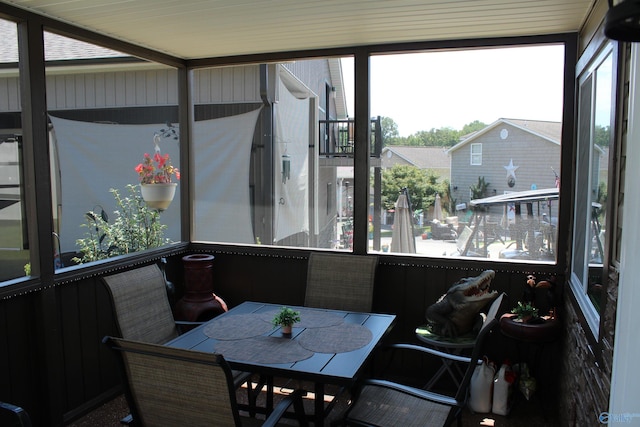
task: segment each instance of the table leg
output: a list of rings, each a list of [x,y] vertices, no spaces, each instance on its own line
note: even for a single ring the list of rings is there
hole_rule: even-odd
[[[315,385],[314,418],[314,426],[318,427],[322,427],[324,424],[324,384],[322,383],[316,382]]]
[[[273,376],[269,375],[266,380],[267,391],[266,394],[266,412],[267,416],[273,411],[274,397],[274,380]]]

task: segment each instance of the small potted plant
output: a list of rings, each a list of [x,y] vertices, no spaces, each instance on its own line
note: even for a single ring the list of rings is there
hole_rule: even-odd
[[[516,307],[511,310],[511,313],[516,314],[516,318],[522,322],[527,323],[532,320],[538,318],[538,309],[529,302],[523,303],[519,301]]]
[[[288,335],[292,333],[292,325],[300,321],[299,312],[287,307],[282,307],[272,320],[273,327],[281,326],[282,333]]]

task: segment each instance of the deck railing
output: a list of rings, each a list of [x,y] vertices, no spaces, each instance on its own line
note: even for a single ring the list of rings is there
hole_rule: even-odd
[[[335,157],[353,157],[354,151],[354,124],[354,120],[350,119],[344,120],[319,120],[319,126],[320,156]],[[382,149],[382,140],[381,117],[371,118],[371,145],[370,150],[372,157],[379,157]]]

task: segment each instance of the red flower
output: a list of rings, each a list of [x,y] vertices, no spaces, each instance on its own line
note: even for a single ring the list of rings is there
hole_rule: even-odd
[[[157,151],[152,158],[149,153],[145,153],[143,157],[143,163],[138,164],[134,169],[138,173],[140,182],[143,184],[170,183],[172,175],[175,175],[178,180],[180,179],[180,174],[178,169],[172,166],[170,158],[168,154],[162,155]]]

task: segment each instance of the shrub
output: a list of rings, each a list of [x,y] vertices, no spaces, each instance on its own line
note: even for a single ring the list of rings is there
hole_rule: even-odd
[[[160,214],[157,210],[149,208],[139,194],[138,186],[127,185],[129,196],[123,198],[117,189],[109,189],[115,199],[117,208],[114,212],[115,218],[114,223],[109,223],[107,214],[102,208],[100,214],[90,211],[85,214],[86,222],[80,226],[88,228],[84,238],[76,240],[82,256],[73,258],[74,262],[82,263],[94,261],[165,245],[172,242],[163,236],[167,226],[160,223]]]

